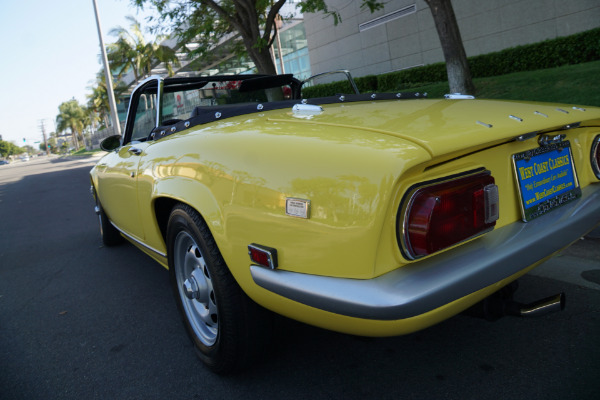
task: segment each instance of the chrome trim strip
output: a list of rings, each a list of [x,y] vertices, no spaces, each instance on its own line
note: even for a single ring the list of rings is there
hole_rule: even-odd
[[[445,94],[444,97],[446,99],[455,99],[470,100],[475,99],[475,96],[466,94],[457,93],[454,93],[450,94]]]
[[[517,137],[516,138],[517,141],[523,141],[536,137],[539,132],[540,131],[533,131],[535,132],[530,132],[519,136]]]
[[[326,311],[351,317],[380,320],[396,320],[418,316],[487,287],[520,271],[560,250],[594,228],[600,221],[600,185],[594,184],[583,189],[583,194],[581,198],[527,223],[517,222],[495,230],[478,239],[433,257],[418,261],[373,279],[363,280],[318,276],[252,266],[250,268],[253,279],[260,287],[300,303]]]
[[[164,83],[164,79],[160,76],[157,80],[157,88],[156,109],[156,113],[155,128],[162,125],[162,105],[163,101]]]
[[[127,239],[131,240],[133,241],[156,254],[166,258],[167,257],[166,253],[163,253],[144,243],[140,241],[140,240],[125,232],[117,226],[111,221],[109,221],[120,233],[127,237]]]
[[[360,94],[360,92],[349,70],[331,70],[333,71],[329,71],[321,73],[315,74],[302,81],[301,84],[302,85],[308,81],[315,78],[323,76],[337,73],[341,73],[345,74],[354,91],[355,94]]]
[[[517,116],[513,115],[509,115],[509,118],[519,122],[523,122],[523,119]]]

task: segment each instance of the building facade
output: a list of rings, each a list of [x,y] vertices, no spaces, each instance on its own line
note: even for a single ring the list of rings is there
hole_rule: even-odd
[[[281,14],[285,17],[279,31],[279,39],[274,44],[272,54],[278,73],[291,73],[303,80],[314,74],[342,69],[350,70],[355,77],[385,73],[444,61],[438,34],[429,8],[424,0],[387,0],[382,9],[374,13],[361,9],[362,0],[326,0],[329,9],[339,12],[342,22],[335,26],[333,18],[317,13],[300,14],[296,7],[299,0],[289,0]],[[600,0],[451,0],[468,57],[586,31],[600,26]],[[184,51],[180,53],[181,66],[176,71],[176,76],[255,73],[256,69],[250,59],[223,52],[217,46],[213,52],[220,55],[209,61],[201,58],[189,59]],[[117,105],[120,121],[125,122],[129,94],[125,94]],[[151,74],[166,75],[165,66],[157,65]],[[131,88],[136,85],[131,73],[123,79]],[[340,79],[338,75],[330,75],[314,83]],[[234,33],[222,39],[223,45],[232,40],[238,40]],[[164,44],[175,47],[176,39],[169,39]]]
[[[363,0],[327,0],[328,7],[341,13],[342,22],[336,26],[331,18],[323,18],[322,14],[303,14],[310,59],[310,68],[313,74],[339,69],[349,69],[354,76],[378,74],[439,62],[444,60],[438,36],[429,7],[424,0],[388,0],[383,9],[373,13],[359,8]],[[503,49],[573,34],[595,28],[600,26],[600,1],[596,0],[452,0],[467,57],[498,51]]]

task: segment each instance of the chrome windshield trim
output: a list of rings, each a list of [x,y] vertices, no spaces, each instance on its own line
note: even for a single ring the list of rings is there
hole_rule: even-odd
[[[157,83],[157,88],[156,109],[156,113],[155,128],[161,125],[163,120],[162,113],[163,94],[164,90],[164,79],[160,77],[158,77],[157,79],[156,77]]]
[[[600,184],[593,184],[582,189],[582,197],[526,224],[519,221],[495,230],[478,239],[435,256],[420,260],[373,279],[363,280],[310,275],[282,270],[272,270],[257,266],[250,267],[252,277],[258,286],[297,302],[326,311],[351,317],[378,320],[395,320],[414,317],[428,312],[485,288],[518,273],[562,249],[596,227],[600,221]]]
[[[139,96],[138,92],[143,90],[150,82],[156,81],[157,91],[157,102],[160,101],[159,97],[161,96],[164,85],[164,78],[157,75],[152,75],[141,82],[133,89],[128,106],[125,130],[122,134],[123,145],[125,141],[129,141],[133,127],[133,115],[136,111]],[[159,125],[160,111],[160,104],[157,104],[155,127]]]
[[[140,240],[125,232],[117,226],[111,221],[110,220],[111,225],[113,225],[119,232],[125,236],[130,240],[135,242],[145,248],[153,252],[158,255],[166,258],[167,257],[166,253],[164,253],[140,241]]]
[[[355,94],[360,94],[360,92],[349,70],[345,70],[339,69],[341,70],[334,70],[316,74],[313,75],[301,82],[303,86],[307,81],[309,81],[315,79],[315,78],[339,73],[344,74],[349,82],[353,89]]]

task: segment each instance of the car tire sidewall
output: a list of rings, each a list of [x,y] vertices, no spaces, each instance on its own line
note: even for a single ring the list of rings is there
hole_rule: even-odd
[[[108,247],[115,246],[119,244],[123,243],[124,240],[119,231],[113,226],[105,212],[96,194],[94,192],[94,196],[96,200],[96,205],[98,208],[98,215],[100,232],[102,241],[104,245]]]
[[[206,225],[199,215],[192,208],[185,206],[179,206],[173,210],[169,219],[167,231],[168,259],[172,289],[187,332],[193,342],[199,358],[213,371],[219,373],[225,373],[232,372],[237,369],[240,359],[240,347],[244,345],[238,342],[239,334],[243,328],[238,309],[243,308],[241,298],[243,294],[227,268]],[[210,274],[217,305],[219,327],[215,343],[209,346],[202,342],[194,331],[186,313],[182,300],[183,294],[178,286],[175,271],[173,254],[175,239],[178,233],[183,231],[190,235],[202,253]]]

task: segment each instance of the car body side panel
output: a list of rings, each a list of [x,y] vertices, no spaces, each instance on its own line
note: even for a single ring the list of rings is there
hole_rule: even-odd
[[[398,176],[412,165],[420,164],[429,159],[426,151],[401,139],[345,129],[331,129],[328,141],[318,138],[320,128],[291,126],[285,123],[274,123],[259,117],[250,130],[234,119],[193,132],[168,137],[147,147],[141,158],[138,179],[141,217],[145,227],[147,244],[155,248],[164,248],[164,241],[160,234],[151,204],[159,197],[166,197],[184,202],[198,210],[206,221],[226,261],[242,286],[253,284],[249,272],[248,244],[256,243],[279,248],[280,268],[316,274],[365,278],[373,277],[377,246],[385,216],[385,206],[393,195],[391,189]],[[285,197],[311,200],[311,215],[308,220],[285,215]]]
[[[131,145],[126,145],[115,151],[111,152],[101,159],[95,168],[96,186],[102,189],[97,191],[104,209],[111,221],[116,225],[118,229],[140,240],[144,241],[144,232],[142,228],[140,211],[138,205],[137,179],[138,165],[140,157],[129,152]],[[139,144],[143,148],[147,144]]]

